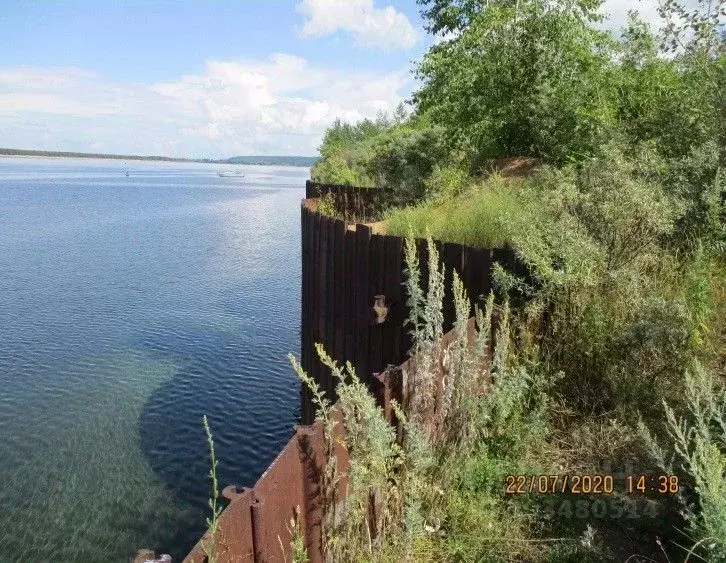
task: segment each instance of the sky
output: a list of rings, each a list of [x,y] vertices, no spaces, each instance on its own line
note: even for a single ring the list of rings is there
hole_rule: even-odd
[[[26,149],[207,158],[221,158],[233,155],[315,155],[326,127],[337,118],[354,121],[392,110],[416,88],[413,66],[435,39],[425,33],[416,0],[2,0],[0,27],[0,147]],[[607,26],[615,30],[624,24],[628,8],[637,8],[646,20],[657,21],[656,0],[606,0],[603,9],[610,17]]]

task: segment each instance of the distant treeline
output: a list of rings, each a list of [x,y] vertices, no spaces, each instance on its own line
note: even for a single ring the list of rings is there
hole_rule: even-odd
[[[311,167],[318,159],[318,157],[294,156],[235,156],[230,158],[218,161],[221,163],[240,164],[255,165],[267,165],[290,166]]]
[[[199,159],[179,158],[159,156],[124,155],[91,153],[47,151],[0,148],[0,155],[9,156],[29,156],[52,157],[85,158],[92,158],[122,160],[162,161],[173,162],[196,162],[205,163],[228,164],[267,165],[311,167],[315,162],[317,157],[291,156],[237,156],[225,159]]]

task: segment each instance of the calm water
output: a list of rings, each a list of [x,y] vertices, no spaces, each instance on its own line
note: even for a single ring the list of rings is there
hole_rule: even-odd
[[[221,484],[252,485],[289,437],[299,411],[299,385],[284,356],[299,349],[300,288],[299,205],[308,171],[300,168],[242,167],[246,178],[220,178],[214,165],[128,162],[128,168],[119,161],[0,158],[0,562],[125,561],[143,546],[183,555],[202,532],[209,489],[209,459],[200,417],[207,413],[217,446]]]

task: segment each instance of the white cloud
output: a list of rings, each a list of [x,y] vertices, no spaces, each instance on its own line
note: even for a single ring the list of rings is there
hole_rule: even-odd
[[[637,11],[641,19],[648,23],[656,30],[660,27],[661,20],[658,14],[659,0],[605,0],[601,8],[601,12],[606,15],[607,19],[604,23],[604,27],[612,31],[618,36],[627,24],[627,14],[629,10]]]
[[[304,37],[314,37],[332,34],[339,30],[350,32],[359,44],[387,48],[398,47],[408,49],[414,46],[418,39],[418,34],[407,17],[390,5],[384,8],[375,8],[372,0],[304,0],[297,5],[297,10],[306,18],[301,32]]]
[[[606,15],[608,19],[603,24],[604,27],[612,31],[617,35],[621,33],[627,23],[627,12],[630,10],[637,11],[640,18],[649,24],[654,31],[659,31],[663,26],[663,21],[658,12],[658,8],[663,0],[605,0],[601,8],[601,12]],[[703,9],[703,6],[699,6],[699,0],[683,0],[681,3],[687,11],[699,9]],[[726,18],[720,18],[723,23]]]
[[[209,60],[200,72],[183,76],[168,82],[147,84],[117,83],[78,69],[0,68],[0,146],[52,150],[91,150],[122,153],[155,153],[184,156],[222,156],[245,153],[315,154],[325,128],[337,117],[352,120],[375,116],[380,109],[392,111],[402,99],[410,82],[406,71],[377,74],[354,71],[340,71],[308,64],[307,60],[288,54],[276,54],[265,60],[231,61]]]

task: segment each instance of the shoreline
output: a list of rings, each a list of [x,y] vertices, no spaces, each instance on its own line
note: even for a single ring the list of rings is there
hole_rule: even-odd
[[[243,166],[252,165],[271,166],[309,167],[313,164],[291,162],[286,159],[316,159],[316,157],[295,156],[285,157],[268,156],[250,157],[233,157],[226,159],[198,159],[157,156],[104,154],[90,153],[80,153],[61,151],[40,151],[0,148],[0,157],[25,158],[81,159],[111,160],[122,161],[154,162],[192,163],[222,165]],[[237,158],[249,158],[251,162],[229,162]]]

